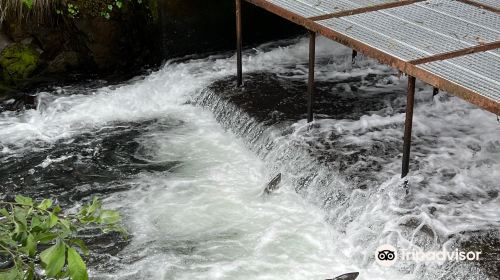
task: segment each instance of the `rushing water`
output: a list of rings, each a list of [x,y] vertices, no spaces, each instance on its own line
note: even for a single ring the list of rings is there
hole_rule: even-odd
[[[493,115],[448,95],[432,96],[432,89],[418,84],[411,172],[408,184],[399,179],[405,99],[405,77],[399,79],[391,69],[364,58],[351,65],[349,50],[320,38],[318,45],[318,78],[317,122],[306,124],[304,98],[308,42],[301,40],[264,45],[246,52],[244,61],[246,85],[242,91],[234,87],[234,58],[224,55],[167,63],[161,70],[119,85],[96,81],[83,85],[58,88],[40,93],[39,111],[5,112],[0,115],[0,192],[9,194],[19,192],[37,197],[54,196],[64,204],[77,205],[95,195],[104,196],[107,207],[119,209],[132,236],[128,242],[114,236],[85,233],[95,249],[90,261],[94,279],[325,279],[350,271],[359,271],[362,279],[496,279],[499,265],[500,201],[498,191],[500,176],[500,125]],[[406,248],[418,246],[425,249],[470,248],[483,250],[487,258],[481,262],[430,264],[401,263],[391,268],[383,268],[374,263],[374,250],[384,242]],[[278,172],[283,173],[283,187],[271,196],[262,196],[263,185]]]

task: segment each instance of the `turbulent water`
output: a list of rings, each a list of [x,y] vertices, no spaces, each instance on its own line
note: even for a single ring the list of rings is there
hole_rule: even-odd
[[[307,74],[307,40],[299,40],[264,45],[246,52],[244,58],[245,88],[236,90],[233,75],[235,71],[234,57],[226,54],[204,58],[168,62],[160,70],[118,85],[97,81],[82,85],[56,88],[39,93],[39,110],[0,113],[0,191],[4,198],[18,192],[37,197],[52,196],[65,205],[76,206],[96,195],[104,196],[106,206],[120,210],[131,236],[127,242],[114,235],[100,235],[91,230],[82,233],[95,250],[90,259],[92,279],[326,279],[349,271],[359,271],[362,279],[498,279],[500,251],[500,124],[494,115],[445,94],[433,97],[431,88],[418,83],[412,152],[411,175],[407,184],[399,179],[404,115],[406,79],[386,67],[362,57],[352,64],[350,50],[322,39],[318,41],[316,121],[310,125],[305,122],[305,81]],[[380,267],[374,260],[375,248],[385,243],[404,248],[481,250],[485,256],[482,261],[434,263],[401,262],[391,268]],[[271,196],[262,196],[262,190],[268,180],[281,171],[284,185]]]

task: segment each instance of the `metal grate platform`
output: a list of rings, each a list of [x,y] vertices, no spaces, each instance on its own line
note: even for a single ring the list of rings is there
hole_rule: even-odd
[[[287,0],[269,0],[269,2],[294,12],[303,17],[308,18],[328,14],[335,13],[380,5],[400,2],[400,0],[295,0],[291,1]]]
[[[500,116],[500,13],[495,9],[500,7],[500,0],[423,0],[419,1],[403,0],[399,1],[369,0],[245,0],[303,26],[312,31],[344,44],[364,54],[396,68],[405,73],[458,96]]]

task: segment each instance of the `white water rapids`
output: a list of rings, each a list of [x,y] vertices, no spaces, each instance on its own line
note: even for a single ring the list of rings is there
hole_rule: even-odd
[[[235,58],[223,55],[178,62],[169,62],[158,71],[117,86],[107,86],[85,92],[72,92],[71,86],[40,94],[40,109],[18,113],[9,112],[0,114],[0,152],[4,158],[19,157],[61,142],[70,143],[77,135],[111,128],[120,130],[116,123],[156,120],[136,139],[141,151],[136,156],[150,162],[179,161],[179,165],[170,172],[142,172],[120,183],[132,186],[129,190],[107,195],[106,206],[122,211],[125,224],[132,236],[130,242],[112,261],[115,269],[109,272],[97,266],[91,272],[93,279],[327,279],[350,271],[360,271],[360,279],[433,279],[448,274],[458,279],[485,279],[483,273],[471,265],[444,268],[411,264],[390,268],[379,267],[374,261],[375,247],[385,243],[407,247],[413,246],[423,230],[430,232],[426,248],[446,247],[448,238],[471,231],[498,231],[500,227],[500,203],[498,192],[500,177],[500,125],[493,115],[455,98],[437,98],[431,103],[430,89],[420,84],[415,112],[414,136],[427,141],[416,141],[411,154],[420,163],[410,176],[410,194],[406,194],[399,179],[400,158],[384,158],[383,169],[376,175],[381,184],[366,190],[349,188],[349,180],[321,165],[308,166],[308,157],[297,148],[312,139],[329,139],[334,133],[339,136],[334,143],[347,144],[369,145],[402,138],[403,113],[392,111],[391,103],[384,108],[385,116],[373,111],[356,120],[340,119],[322,119],[311,129],[304,120],[290,124],[291,134],[281,135],[275,130],[266,131],[268,140],[255,143],[240,133],[234,122],[245,117],[239,114],[228,115],[223,128],[213,115],[230,109],[222,104],[209,106],[213,111],[188,102],[199,97],[208,84],[235,73]],[[385,74],[396,89],[403,90],[406,82],[391,75],[391,69],[364,58],[354,67],[350,64],[350,50],[320,38],[317,45],[318,66],[317,77],[318,81]],[[244,72],[269,71],[285,77],[306,80],[307,40],[300,39],[285,47],[267,45],[245,52]],[[261,197],[262,188],[278,172],[283,172],[284,184],[278,192],[268,197]],[[295,192],[301,172],[316,172],[314,186],[300,195]],[[266,141],[274,142],[273,147],[267,154],[259,151]],[[43,169],[58,158],[46,158]],[[341,193],[331,192],[333,188],[345,191]]]

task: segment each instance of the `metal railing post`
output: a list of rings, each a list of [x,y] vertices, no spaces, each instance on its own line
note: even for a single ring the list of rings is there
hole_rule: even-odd
[[[409,164],[411,144],[413,113],[414,104],[415,86],[416,78],[409,75],[408,80],[407,96],[406,115],[405,123],[404,140],[403,152],[402,167],[402,178],[406,177],[409,171]]]
[[[241,0],[236,0],[236,33],[237,61],[237,85],[238,87],[242,86],[242,30],[241,9]]]
[[[308,122],[312,122],[313,120],[313,110],[314,94],[315,72],[314,74],[315,68],[315,49],[316,33],[312,31],[309,31],[309,35],[310,39],[309,44],[309,71],[308,76],[307,111],[307,118]]]

